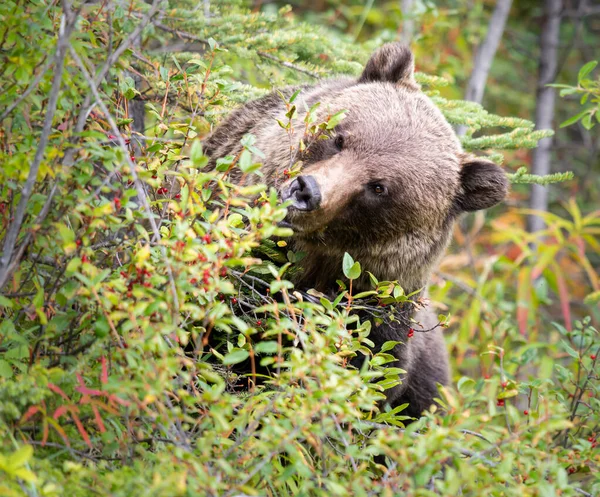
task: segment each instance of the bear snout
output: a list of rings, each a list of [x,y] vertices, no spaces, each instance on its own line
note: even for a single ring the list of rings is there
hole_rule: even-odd
[[[302,175],[295,178],[283,188],[281,195],[283,202],[292,200],[289,209],[308,212],[318,209],[321,203],[322,198],[319,186],[315,178],[309,175]]]

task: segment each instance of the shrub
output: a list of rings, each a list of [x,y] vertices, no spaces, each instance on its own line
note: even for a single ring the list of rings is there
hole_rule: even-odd
[[[199,139],[234,103],[262,94],[260,69],[275,81],[297,82],[331,70],[355,73],[371,47],[358,47],[332,33],[297,22],[286,9],[278,14],[252,13],[236,2],[224,4],[207,19],[185,1],[172,10],[161,4],[132,1],[128,10],[116,5],[5,1],[0,7],[4,26],[0,58],[5,76],[0,97],[3,129],[0,218],[2,226],[0,358],[0,490],[2,495],[358,495],[591,495],[599,490],[597,439],[599,417],[597,368],[598,333],[585,318],[572,331],[556,323],[544,345],[520,335],[511,308],[498,297],[485,295],[498,314],[486,325],[505,338],[501,348],[488,336],[489,377],[459,377],[455,387],[439,391],[445,415],[430,413],[406,427],[402,407],[388,412],[376,408],[384,390],[398,381],[385,348],[358,371],[347,364],[358,349],[368,353],[370,321],[360,321],[353,307],[366,306],[378,320],[389,316],[397,305],[417,305],[392,282],[376,282],[374,295],[352,296],[345,281],[336,300],[295,289],[286,278],[299,256],[285,249],[290,231],[276,226],[286,211],[264,185],[231,184],[228,174],[235,168],[260,178],[259,153],[245,136],[241,155],[221,159],[215,172],[202,171],[207,162]],[[489,115],[479,106],[442,98],[442,80],[421,74],[420,79],[451,121],[471,126],[464,145],[497,154],[500,149],[531,146],[548,132],[532,130],[531,122]],[[199,53],[177,53],[168,59],[151,50],[168,43],[171,35],[202,45]],[[248,390],[241,391],[236,365],[249,363]],[[141,100],[146,105],[146,128],[133,118]],[[361,266],[347,259],[346,276],[356,278]],[[483,128],[513,128],[507,134],[483,135]],[[250,73],[245,84],[235,79],[244,70]],[[468,358],[456,370],[469,369]],[[271,376],[258,377],[267,366]],[[519,379],[524,368],[531,378]]]

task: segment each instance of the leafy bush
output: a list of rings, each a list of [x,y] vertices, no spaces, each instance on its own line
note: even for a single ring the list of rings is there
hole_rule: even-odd
[[[205,18],[191,1],[171,6],[133,1],[128,9],[112,3],[63,5],[43,1],[0,4],[3,79],[0,95],[3,128],[0,178],[2,235],[0,324],[0,494],[5,495],[372,495],[592,495],[600,490],[597,444],[599,413],[597,366],[599,334],[585,317],[572,329],[538,315],[551,297],[538,286],[540,275],[568,301],[568,291],[553,265],[559,255],[580,263],[593,287],[597,275],[585,255],[585,241],[596,251],[597,214],[584,217],[574,208],[572,225],[552,218],[556,249],[529,244],[525,234],[510,232],[510,241],[522,248],[520,258],[496,257],[481,280],[434,281],[433,296],[461,318],[447,338],[455,356],[456,386],[439,391],[445,414],[429,413],[406,427],[402,408],[386,412],[377,408],[383,390],[399,381],[385,348],[358,371],[347,362],[358,350],[368,353],[369,328],[401,306],[419,305],[392,282],[376,282],[373,295],[353,295],[346,281],[335,300],[296,289],[286,278],[300,255],[285,250],[290,231],[277,226],[286,211],[260,181],[259,153],[245,136],[241,155],[220,160],[216,171],[208,173],[200,140],[234,103],[263,94],[265,81],[297,83],[332,70],[356,73],[376,39],[365,47],[294,19],[286,9],[277,14],[254,13],[235,2],[221,5]],[[443,98],[443,81],[423,74],[419,79],[452,122],[470,125],[464,146],[485,149],[499,159],[499,150],[533,145],[546,131],[532,131],[531,122],[490,115],[479,106]],[[163,57],[157,48],[171,43],[171,35],[200,45],[199,51]],[[360,261],[346,260],[345,274],[350,280],[361,274]],[[256,181],[232,183],[228,174],[235,169]],[[146,105],[145,129],[133,117],[141,101]],[[353,309],[367,308],[375,318],[361,321]],[[252,374],[240,379],[237,365],[248,363]],[[484,135],[482,129],[513,128],[509,133]],[[510,293],[514,275],[521,283],[517,296]],[[525,263],[529,257],[539,260],[533,268]]]

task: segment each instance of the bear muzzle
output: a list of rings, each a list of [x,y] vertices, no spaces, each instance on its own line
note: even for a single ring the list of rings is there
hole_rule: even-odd
[[[284,187],[281,192],[282,202],[291,201],[291,205],[287,209],[307,212],[313,211],[319,208],[322,198],[319,186],[315,178],[309,175],[302,175],[295,178]]]

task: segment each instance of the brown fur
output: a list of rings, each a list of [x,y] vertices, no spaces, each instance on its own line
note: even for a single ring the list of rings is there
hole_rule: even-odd
[[[341,263],[344,252],[348,252],[380,280],[397,280],[408,293],[426,287],[429,277],[447,246],[455,218],[462,212],[488,208],[505,198],[508,184],[504,173],[491,162],[464,153],[451,127],[431,101],[420,90],[413,77],[413,59],[409,49],[399,44],[387,44],[373,54],[359,80],[337,79],[302,88],[296,102],[299,110],[320,101],[318,121],[341,110],[347,110],[347,117],[334,129],[334,139],[316,141],[303,156],[302,175],[314,177],[322,197],[319,208],[309,212],[290,209],[288,219],[295,229],[294,247],[308,254],[303,263],[304,271],[297,285],[329,292],[336,290],[336,279],[343,279]],[[385,393],[391,406],[410,401],[409,414],[417,415],[432,404],[436,393],[436,383],[447,384],[449,375],[447,355],[440,329],[407,337],[408,326],[395,324],[374,327],[370,337],[378,349],[387,339],[405,342],[393,350],[398,365],[408,372],[401,385]],[[276,119],[286,122],[284,101],[275,93],[237,109],[206,141],[207,152],[213,159],[240,151],[239,141],[245,133],[253,133],[257,139],[256,144],[265,154],[263,170],[267,183],[284,191],[290,184],[280,184],[284,169],[290,168],[290,142]],[[412,317],[426,330],[436,324],[430,313],[421,311]],[[373,184],[385,185],[386,195],[373,194]],[[300,112],[293,127],[302,131],[304,114]],[[368,279],[358,281],[357,290],[368,288]],[[343,147],[338,151],[335,136],[343,138]],[[289,88],[282,92],[288,97],[297,89]],[[296,148],[302,136],[301,131],[294,138]]]

